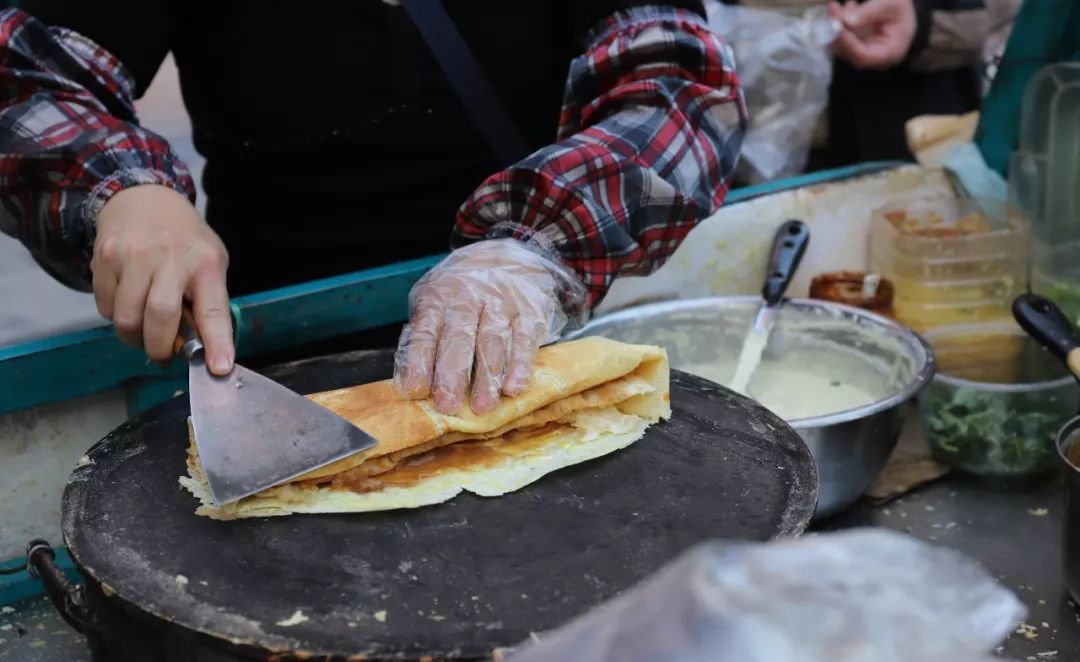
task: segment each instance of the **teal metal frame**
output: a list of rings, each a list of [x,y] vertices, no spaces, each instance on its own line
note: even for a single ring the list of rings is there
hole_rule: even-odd
[[[10,575],[0,575],[0,605],[13,603],[17,601],[40,596],[45,594],[44,588],[40,581],[30,577],[29,573],[24,570]],[[70,581],[78,583],[82,580],[66,548],[61,547],[56,549],[55,561],[58,567]],[[9,562],[0,564],[0,568],[9,569],[25,563],[25,561]]]

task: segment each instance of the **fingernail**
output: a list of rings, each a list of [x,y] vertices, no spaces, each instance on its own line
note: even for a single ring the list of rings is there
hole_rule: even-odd
[[[480,414],[484,414],[494,409],[495,405],[495,402],[493,398],[486,394],[475,394],[470,400],[470,406],[474,413]]]
[[[445,414],[450,414],[452,413],[450,405],[451,401],[449,398],[436,391],[432,398],[434,402],[436,410],[440,413]]]
[[[512,370],[507,376],[503,386],[502,392],[511,397],[516,396],[525,390],[529,382],[529,376],[523,373],[519,370]]]
[[[231,361],[225,354],[217,354],[211,358],[211,371],[219,375],[227,374],[231,369]]]
[[[407,373],[402,375],[399,381],[399,392],[408,399],[424,399],[430,395],[430,388],[425,384],[415,374]]]

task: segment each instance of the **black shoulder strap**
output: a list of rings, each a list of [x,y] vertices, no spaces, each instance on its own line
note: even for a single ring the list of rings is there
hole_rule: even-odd
[[[439,0],[400,0],[402,4],[470,113],[478,129],[482,132],[499,159],[507,166],[528,155],[531,151],[523,136],[496,94]]]

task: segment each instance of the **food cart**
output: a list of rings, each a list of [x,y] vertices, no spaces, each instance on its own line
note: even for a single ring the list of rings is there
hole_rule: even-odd
[[[56,564],[72,583],[82,579],[61,544],[61,501],[67,478],[91,443],[131,418],[182,398],[186,380],[180,366],[163,369],[122,345],[107,326],[0,349],[0,465],[5,473],[0,509],[5,534],[0,543],[0,568],[20,568],[26,543],[34,537],[56,542]],[[619,279],[595,315],[599,317],[656,300],[755,294],[759,288],[773,232],[785,219],[798,218],[810,225],[813,242],[789,291],[793,297],[808,297],[811,276],[828,271],[869,271],[868,238],[874,211],[890,200],[952,195],[952,185],[944,172],[901,163],[868,163],[733,191],[724,206],[700,225],[660,271],[648,277]],[[982,562],[1026,602],[1032,613],[1004,648],[1014,658],[1080,659],[1080,610],[1064,593],[1061,568],[1061,488],[1056,479],[1006,487],[954,473],[885,504],[866,499],[815,525],[821,531],[874,524],[961,549]],[[408,289],[442,256],[426,258],[235,299],[238,357],[248,365],[263,366],[295,358],[385,343],[405,317]],[[1004,174],[1018,132],[1021,96],[1032,76],[1044,63],[1078,58],[1080,54],[1080,10],[1074,2],[1025,3],[980,120],[977,142],[989,166]],[[0,576],[0,625],[24,614],[56,631],[60,618],[43,607],[44,587],[24,570]],[[913,414],[897,451],[919,447],[922,432]],[[16,636],[10,629],[0,632],[0,640]]]

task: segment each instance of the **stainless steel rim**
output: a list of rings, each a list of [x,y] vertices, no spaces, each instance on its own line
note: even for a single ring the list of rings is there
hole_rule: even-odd
[[[931,346],[921,335],[893,320],[861,308],[818,299],[793,298],[784,300],[784,306],[794,306],[806,309],[828,309],[844,312],[880,327],[887,333],[898,339],[914,352],[919,366],[911,380],[895,393],[887,397],[857,408],[816,417],[793,419],[787,423],[796,430],[837,425],[860,419],[897,407],[915,396],[930,382],[936,371],[936,362]],[[565,341],[589,335],[589,331],[601,322],[607,323],[635,319],[644,311],[656,313],[660,315],[699,310],[712,304],[743,303],[753,305],[761,302],[761,298],[753,295],[707,297],[650,303],[619,310],[597,319],[566,336]]]
[[[1068,447],[1072,441],[1076,438],[1076,434],[1080,429],[1080,415],[1067,421],[1058,432],[1057,439],[1055,446],[1060,459],[1069,470],[1076,472],[1080,472],[1080,467],[1074,465],[1068,456]]]

